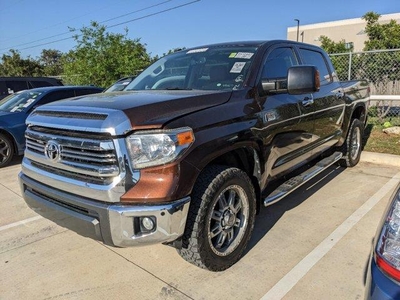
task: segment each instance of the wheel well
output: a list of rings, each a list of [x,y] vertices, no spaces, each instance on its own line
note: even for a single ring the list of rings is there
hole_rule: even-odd
[[[14,138],[10,133],[3,129],[0,129],[0,134],[2,134],[9,138],[12,143],[13,146],[14,154],[18,154],[18,151],[16,143]]]
[[[357,106],[359,107],[356,107],[352,115],[351,119],[358,119],[363,122],[364,122],[364,119],[366,115],[365,107],[361,106]]]
[[[254,154],[254,150],[247,148],[241,148],[229,152],[224,154],[210,162],[209,165],[222,165],[231,167],[235,167],[245,172],[249,177],[253,185],[256,195],[256,199],[257,215],[261,207],[261,193],[259,184],[258,180],[256,176],[254,176],[254,172],[256,165]]]

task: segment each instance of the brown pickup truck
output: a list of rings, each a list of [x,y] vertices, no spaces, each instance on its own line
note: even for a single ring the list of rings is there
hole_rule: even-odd
[[[19,178],[25,201],[38,213],[85,236],[100,240],[109,245],[121,247],[159,243],[173,245],[184,259],[200,267],[214,271],[220,271],[228,268],[240,259],[251,237],[256,214],[263,205],[268,206],[283,198],[314,176],[336,162],[349,167],[358,164],[362,147],[362,139],[369,99],[369,89],[366,81],[339,82],[327,53],[317,47],[289,41],[257,41],[209,45],[182,51],[161,58],[132,81],[123,92],[80,97],[39,107],[27,118],[26,149]]]

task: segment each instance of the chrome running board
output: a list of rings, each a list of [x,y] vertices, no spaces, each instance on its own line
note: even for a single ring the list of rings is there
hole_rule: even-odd
[[[277,188],[270,194],[264,199],[264,206],[268,206],[275,203],[288,195],[296,189],[320,173],[339,160],[340,160],[343,154],[340,152],[336,152],[330,156],[325,158],[320,161],[315,165],[301,174],[291,178],[285,182]]]

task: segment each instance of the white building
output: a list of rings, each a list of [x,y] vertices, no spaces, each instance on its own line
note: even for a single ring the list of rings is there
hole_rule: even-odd
[[[287,39],[297,41],[297,33],[299,36],[298,40],[307,43],[319,46],[321,45],[319,37],[323,35],[336,42],[343,40],[347,43],[353,43],[354,47],[354,51],[362,51],[364,47],[364,43],[368,38],[364,30],[366,25],[366,21],[360,18],[351,19],[328,22],[305,25],[301,25],[301,19],[299,28],[295,26],[287,28]],[[400,23],[400,13],[395,13],[391,14],[382,15],[379,19],[379,23],[388,23],[392,19]]]

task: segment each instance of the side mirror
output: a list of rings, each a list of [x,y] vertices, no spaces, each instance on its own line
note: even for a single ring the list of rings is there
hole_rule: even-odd
[[[288,69],[287,84],[287,89],[288,93],[294,95],[312,93],[319,91],[320,87],[320,81],[319,72],[315,66],[295,66]]]

